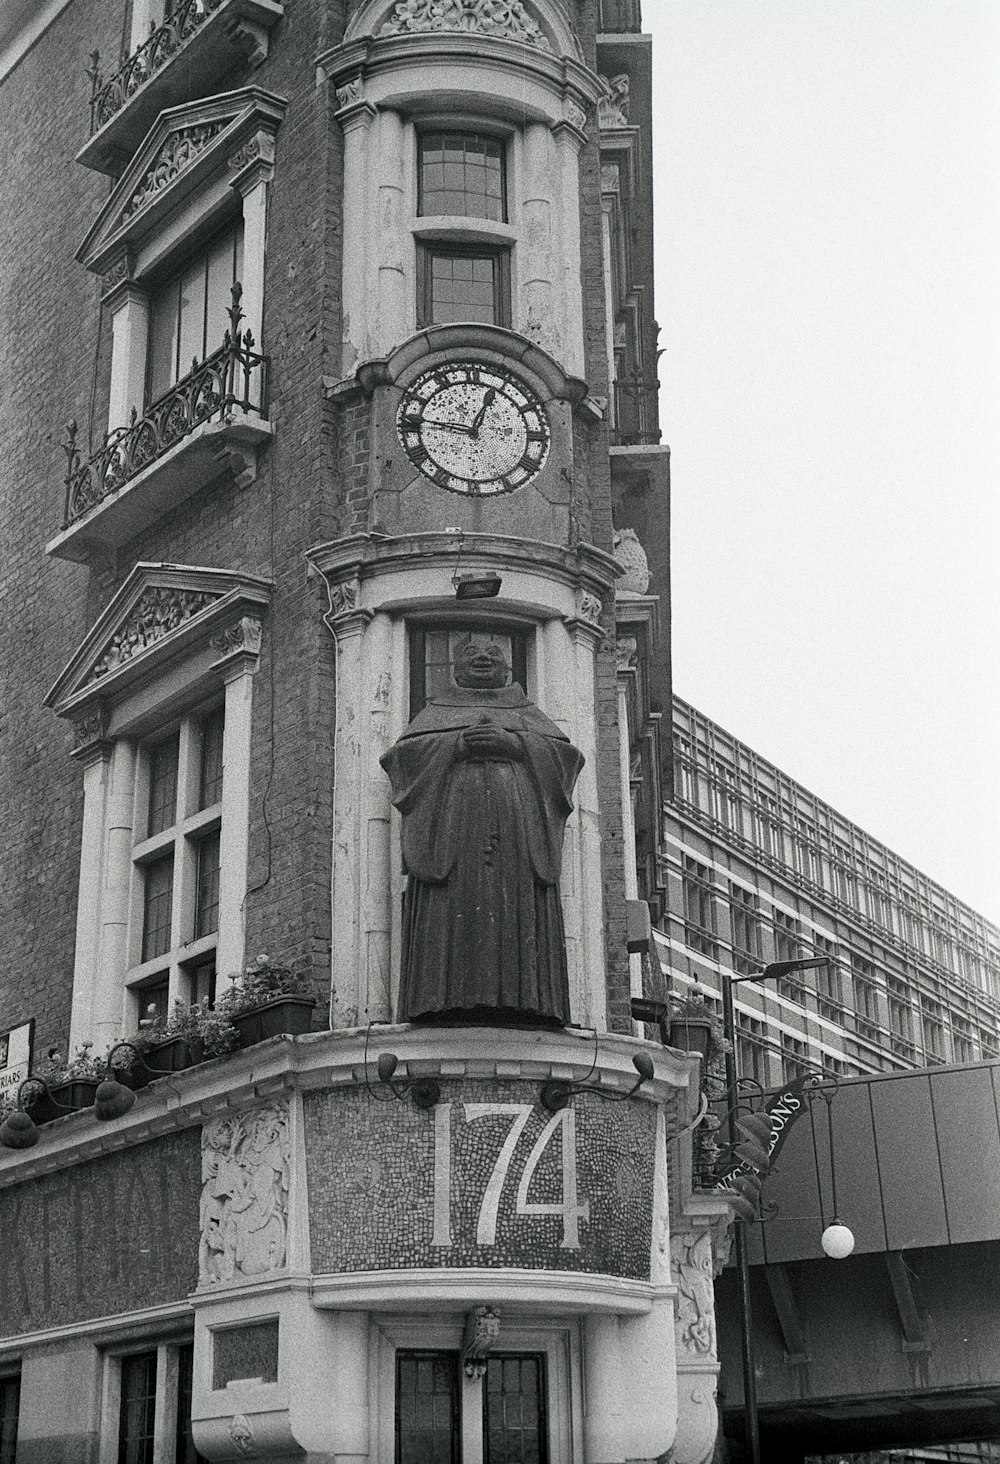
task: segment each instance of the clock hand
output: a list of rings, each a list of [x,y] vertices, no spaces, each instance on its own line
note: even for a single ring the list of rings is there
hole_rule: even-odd
[[[491,405],[496,395],[496,389],[492,387],[485,392],[482,404],[470,428],[470,434],[474,437],[478,435],[478,432],[487,411]]]
[[[414,423],[414,428],[431,427],[443,428],[471,435],[472,429],[468,424],[438,419],[423,418]]]

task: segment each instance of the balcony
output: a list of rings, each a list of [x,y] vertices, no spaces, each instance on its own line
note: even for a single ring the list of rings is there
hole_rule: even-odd
[[[658,423],[658,401],[659,381],[646,379],[636,372],[629,376],[618,376],[613,383],[613,404],[614,412],[610,432],[611,445],[616,447],[631,446],[654,446],[659,444],[661,435]]]
[[[211,93],[216,83],[241,63],[252,70],[267,57],[269,32],[283,16],[284,6],[276,0],[183,0],[110,77],[101,72],[99,52],[91,54],[90,138],[77,155],[77,161],[100,172],[118,177],[162,110]]]
[[[238,330],[238,310],[234,312],[235,334],[227,332],[222,346],[155,401],[139,417],[134,408],[129,425],[110,431],[102,447],[85,460],[78,444],[76,421],[68,423],[65,510],[60,534],[45,547],[53,556],[85,562],[94,552],[118,547],[227,470],[244,487],[256,476],[256,449],[270,438],[272,429],[266,419],[268,358],[255,351],[251,332]]]

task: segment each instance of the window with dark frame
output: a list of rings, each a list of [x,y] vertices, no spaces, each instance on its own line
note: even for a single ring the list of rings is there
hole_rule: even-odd
[[[483,1386],[484,1464],[547,1464],[547,1414],[545,1390],[545,1360],[542,1354],[500,1355],[489,1356]]]
[[[171,826],[175,821],[176,814],[179,755],[179,743],[176,735],[154,746],[149,752],[149,795],[147,829],[147,836],[152,836]]]
[[[222,346],[230,321],[227,312],[232,303],[232,286],[242,275],[243,225],[241,220],[227,228],[152,293],[150,300],[147,369],[147,403],[155,401],[191,371],[194,359],[200,363]]]
[[[220,801],[222,795],[223,763],[224,712],[220,709],[205,717],[201,726],[202,736],[200,766],[200,790],[199,809],[207,808]]]
[[[510,251],[502,246],[495,246],[421,242],[418,246],[418,328],[447,323],[475,323],[510,326]]]
[[[20,1392],[20,1375],[15,1374],[0,1376],[0,1464],[15,1464],[17,1444]]]
[[[194,937],[198,938],[218,931],[220,888],[220,831],[216,831],[198,842]]]
[[[118,1464],[153,1464],[157,1362],[156,1349],[121,1358]]]
[[[695,951],[716,959],[718,953],[718,944],[716,937],[715,910],[710,868],[689,856],[683,856],[683,882],[686,943]]]
[[[174,860],[171,854],[165,858],[156,860],[146,865],[144,873],[143,904],[142,961],[146,961],[165,954],[170,948],[171,940]]]
[[[761,926],[757,896],[753,892],[731,882],[730,889],[730,913],[734,968],[737,973],[745,975],[758,968],[761,963]]]
[[[395,1429],[395,1464],[459,1464],[460,1451],[459,1400],[459,1357],[457,1352],[399,1351],[396,1356]]]
[[[458,646],[467,638],[498,643],[503,649],[507,663],[511,668],[510,684],[516,684],[528,695],[527,666],[528,631],[516,628],[491,627],[480,622],[475,624],[457,624],[453,622],[443,624],[413,625],[410,629],[410,720],[426,705],[428,700],[454,687],[453,666]]]
[[[418,214],[474,217],[495,221],[507,221],[505,147],[502,139],[473,132],[449,131],[428,131],[420,134],[418,141]]]

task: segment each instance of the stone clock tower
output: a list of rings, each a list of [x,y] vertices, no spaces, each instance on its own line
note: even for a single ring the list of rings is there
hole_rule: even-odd
[[[716,1437],[712,1253],[726,1205],[696,1187],[690,1133],[702,1110],[698,1060],[632,1019],[631,1001],[650,987],[649,914],[659,915],[660,707],[669,705],[667,451],[658,441],[652,302],[649,45],[631,0],[82,0],[42,8],[5,86],[20,117],[82,27],[113,62],[91,61],[90,139],[60,119],[59,158],[73,218],[74,361],[54,338],[25,353],[13,377],[70,426],[62,513],[25,505],[24,548],[58,581],[18,722],[55,749],[31,809],[49,887],[59,890],[44,937],[26,926],[38,892],[21,891],[18,992],[0,990],[9,1052],[53,1045],[100,1054],[153,1013],[226,1005],[252,977],[294,967],[312,1000],[311,1030],[273,1034],[244,1024],[241,1047],[156,1077],[130,1103],[121,1086],[11,1148],[0,1130],[0,1230],[17,1238],[0,1266],[0,1441],[17,1396],[18,1455],[159,1464],[244,1458],[324,1464],[707,1464]],[[24,436],[8,486],[47,480],[39,444]],[[51,1227],[45,1271],[25,1262],[29,1235]],[[56,389],[31,373],[58,358],[71,378]],[[14,161],[53,133],[26,124]],[[26,234],[6,263],[33,256]]]

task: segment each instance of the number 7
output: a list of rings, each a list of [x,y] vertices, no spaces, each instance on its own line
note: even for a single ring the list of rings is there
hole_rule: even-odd
[[[467,1123],[487,1116],[506,1114],[512,1115],[513,1120],[499,1152],[483,1197],[477,1231],[477,1244],[481,1246],[495,1245],[498,1211],[501,1194],[517,1143],[533,1111],[533,1105],[512,1103],[465,1103],[464,1108]]]

